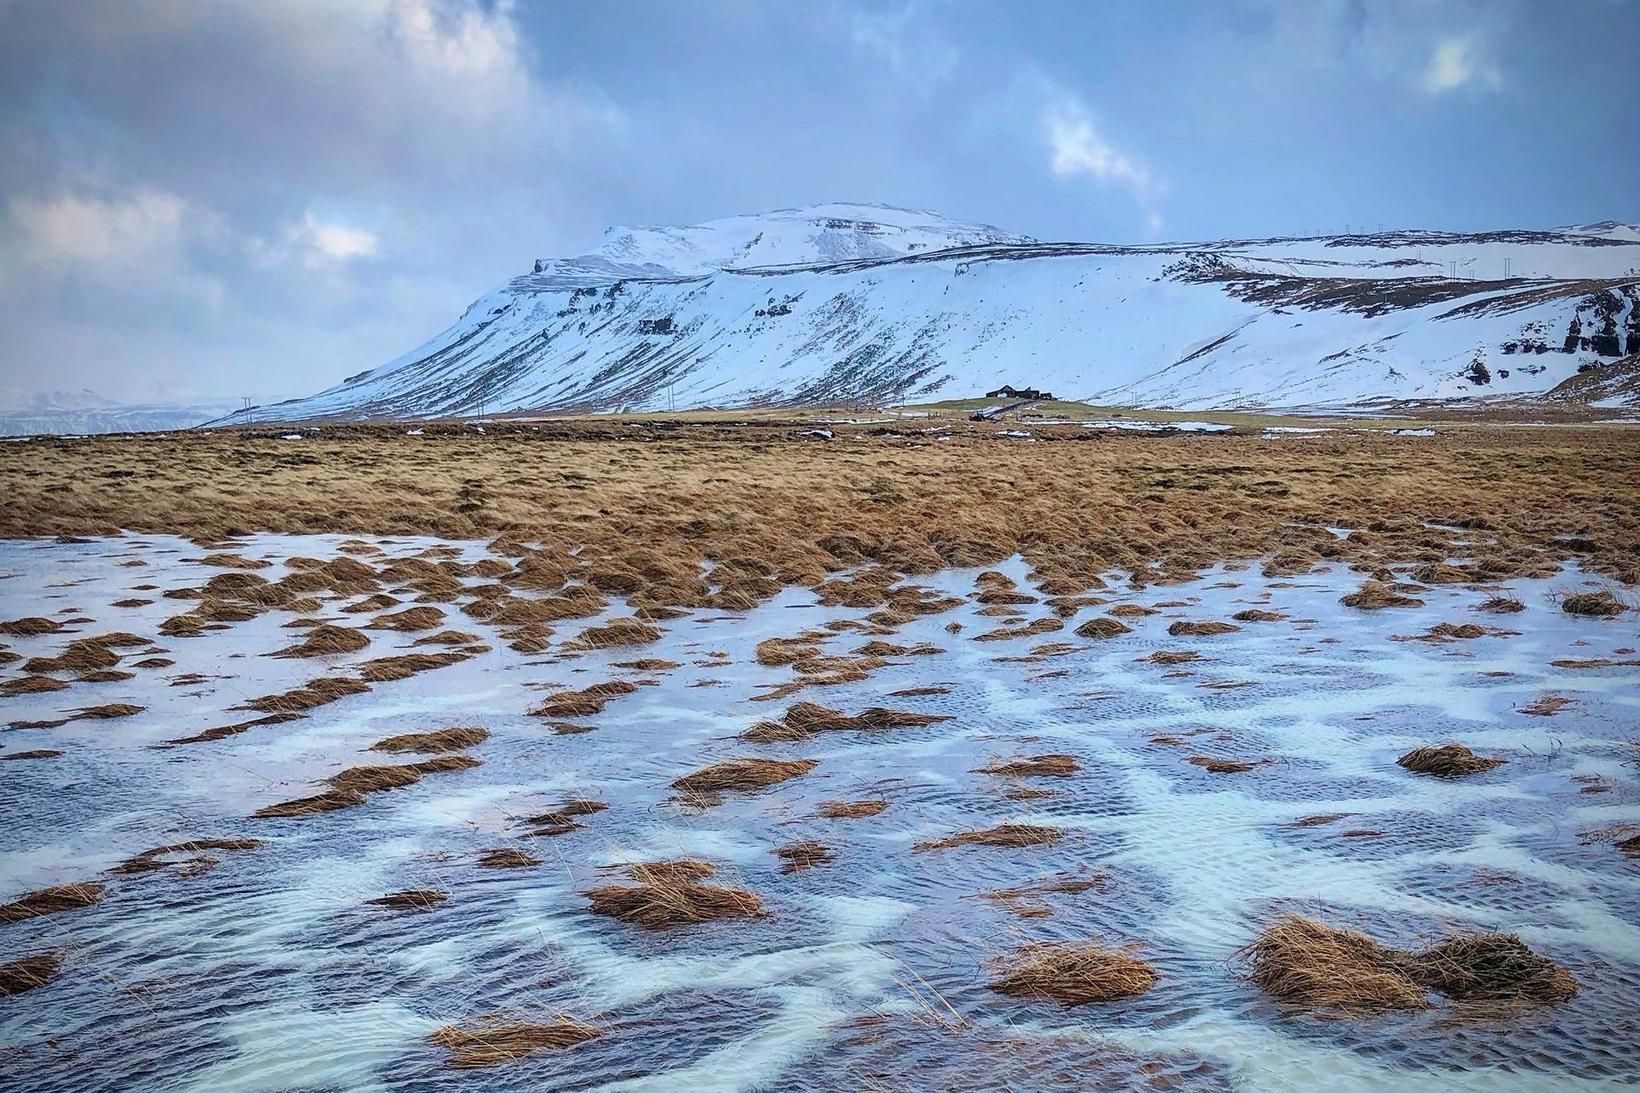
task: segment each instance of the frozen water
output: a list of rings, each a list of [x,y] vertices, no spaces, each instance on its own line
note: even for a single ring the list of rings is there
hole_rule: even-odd
[[[1487,616],[1473,587],[1430,587],[1424,609],[1353,612],[1337,602],[1358,580],[1344,569],[1292,580],[1226,568],[1187,584],[1102,592],[1112,601],[1167,605],[1110,641],[1081,641],[1073,627],[1109,606],[1087,606],[1059,632],[1019,641],[971,641],[1007,620],[976,615],[977,602],[911,623],[886,640],[939,646],[939,655],[895,657],[863,680],[761,701],[793,672],[756,663],[755,643],[871,613],[822,605],[796,588],[741,616],[707,612],[672,621],[652,645],[575,653],[564,646],[597,618],[559,624],[548,654],[524,657],[447,603],[448,625],[485,634],[490,652],[222,740],[167,748],[162,742],[254,716],[229,707],[409,646],[416,635],[373,630],[367,650],[314,662],[262,656],[301,637],[281,610],[201,636],[157,639],[171,665],[118,681],[0,699],[6,721],[53,720],[86,705],[119,702],[145,707],[133,717],[7,731],[0,754],[52,747],[62,757],[0,763],[7,850],[0,858],[0,901],[51,884],[104,880],[99,906],[0,926],[0,961],[51,948],[65,956],[57,981],[0,1002],[0,1085],[35,1090],[441,1089],[463,1080],[424,1039],[437,1026],[493,1014],[547,1021],[564,1011],[606,1029],[600,1040],[486,1072],[485,1089],[1049,1088],[1058,1067],[1121,1089],[1155,1078],[1189,1089],[1612,1088],[1640,1079],[1640,877],[1632,860],[1581,833],[1640,821],[1633,755],[1640,675],[1634,667],[1554,668],[1552,660],[1633,660],[1635,622],[1565,616],[1548,595],[1586,583],[1577,572],[1509,585],[1525,612]],[[1369,1021],[1325,1021],[1279,1012],[1237,975],[1234,954],[1280,909],[1297,909],[1412,945],[1456,928],[1511,930],[1573,970],[1584,990],[1566,1005],[1482,1027],[1435,1012]],[[4,617],[90,618],[61,634],[3,639],[21,657],[54,654],[68,638],[124,630],[146,636],[192,603],[161,594],[211,577],[196,545],[157,536],[82,543],[0,543]],[[1162,977],[1149,994],[1115,1005],[1067,1010],[990,993],[984,961],[1028,940],[1092,937],[1138,943]],[[771,916],[652,933],[589,914],[583,892],[625,862],[687,856],[712,860],[720,878],[758,892]],[[293,820],[249,819],[260,806],[313,793],[341,767],[401,760],[365,750],[384,736],[461,724],[489,727],[477,769],[434,775],[348,810]],[[952,716],[933,726],[755,745],[737,734],[805,699],[853,713],[872,705]],[[819,760],[811,774],[704,810],[673,799],[669,782],[710,762],[743,755]],[[199,874],[98,875],[146,848],[204,836],[267,839]],[[570,736],[524,713],[546,693],[614,679],[639,683]],[[1053,824],[1068,834],[1051,848],[912,850],[917,841],[1007,821]],[[1453,738],[1507,763],[1452,783],[1405,773],[1393,760],[1409,748]],[[1032,898],[1049,916],[1022,918],[983,893],[1062,873],[1099,879],[1090,891]],[[255,536],[236,548],[278,578],[289,556],[332,557],[342,538]],[[1070,778],[1007,779],[974,772],[993,757],[1072,753],[1083,770]],[[581,794],[610,804],[557,838],[526,838],[517,820]],[[1170,621],[1222,619],[1253,605],[1287,616],[1216,637],[1167,637]],[[826,842],[836,861],[786,875],[771,850],[799,838]],[[427,912],[391,913],[365,901],[413,887],[450,893]],[[821,800],[887,799],[871,819],[818,819]],[[389,557],[453,544],[469,562],[485,556],[483,544],[373,539]],[[522,848],[544,864],[494,872],[474,863],[493,847]],[[1419,641],[1437,621],[1504,629],[1474,640]],[[920,583],[966,598],[976,572],[953,569]],[[1252,763],[1244,773],[1215,774],[1184,761],[1193,754]],[[1520,709],[1548,691],[1573,701],[1549,718]],[[846,629],[827,639],[826,653],[848,654],[868,637]],[[1140,658],[1182,648],[1201,657],[1171,667]],[[674,671],[616,667],[641,656],[680,662]],[[322,615],[351,626],[369,620],[328,601]],[[1029,592],[1024,562],[999,566]],[[1019,624],[1047,614],[1040,603],[1021,605]],[[1054,796],[1011,799],[1025,785]]]

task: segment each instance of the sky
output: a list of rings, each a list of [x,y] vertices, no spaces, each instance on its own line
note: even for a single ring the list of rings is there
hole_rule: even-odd
[[[448,325],[474,299],[544,257],[585,253],[611,224],[675,224],[828,201],[876,202],[930,210],[1046,239],[1143,243],[1418,226],[1462,230],[1640,220],[1640,0],[888,0],[670,0],[531,3],[498,0],[0,0],[0,403],[86,387],[116,401],[271,400],[311,393],[405,352]]]

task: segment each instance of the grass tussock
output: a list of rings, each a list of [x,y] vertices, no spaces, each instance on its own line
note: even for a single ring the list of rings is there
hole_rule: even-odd
[[[1241,629],[1233,624],[1215,620],[1199,621],[1178,620],[1170,625],[1167,632],[1172,636],[1211,636],[1237,632]]]
[[[1525,604],[1517,598],[1511,595],[1499,594],[1490,597],[1478,605],[1478,610],[1498,614],[1517,613],[1525,610]]]
[[[1423,746],[1405,753],[1397,759],[1397,765],[1415,773],[1420,773],[1442,778],[1456,778],[1485,772],[1503,764],[1505,760],[1501,758],[1478,756],[1466,746],[1453,742],[1443,744]]]
[[[14,678],[0,683],[0,692],[8,696],[54,692],[68,688],[69,684],[50,676],[36,674]]]
[[[799,840],[778,847],[772,852],[782,860],[781,873],[791,873],[834,861],[835,855],[825,844],[812,840]]]
[[[1565,613],[1589,617],[1609,618],[1618,616],[1628,610],[1628,606],[1607,590],[1569,594],[1562,597],[1560,601],[1560,608]]]
[[[818,761],[809,759],[783,760],[752,758],[741,758],[714,764],[674,780],[671,784],[673,788],[685,793],[712,794],[727,791],[752,791],[768,787],[806,774],[818,765]]]
[[[1201,755],[1194,755],[1185,757],[1184,761],[1214,774],[1244,773],[1253,770],[1268,760],[1247,761]]]
[[[627,872],[632,884],[601,885],[585,892],[592,912],[651,929],[661,929],[716,920],[738,918],[753,919],[765,917],[761,902],[755,893],[742,889],[703,882],[716,871],[709,863],[692,860],[644,863],[630,867]]]
[[[1398,591],[1394,585],[1382,581],[1368,580],[1357,591],[1341,597],[1340,602],[1346,606],[1363,610],[1377,610],[1391,608],[1407,608],[1423,606],[1424,601]]]
[[[1282,621],[1286,616],[1279,612],[1262,609],[1245,609],[1232,615],[1233,620],[1241,622],[1271,622]]]
[[[1158,650],[1146,656],[1137,659],[1141,662],[1165,666],[1173,666],[1192,662],[1200,659],[1200,654],[1190,650]]]
[[[403,632],[410,632],[436,629],[443,623],[445,616],[443,611],[430,605],[419,605],[398,612],[378,615],[367,624],[367,629],[389,630]]]
[[[522,818],[521,823],[527,828],[526,835],[547,837],[558,836],[580,829],[577,819],[607,810],[608,806],[605,802],[585,797],[573,797],[556,809]]]
[[[1532,702],[1520,707],[1518,712],[1535,716],[1552,716],[1567,706],[1575,704],[1575,700],[1567,696],[1550,693],[1545,693]]]
[[[59,758],[63,754],[60,750],[50,749],[32,749],[30,750],[0,754],[0,761],[11,761]]]
[[[38,636],[55,633],[63,629],[63,625],[58,621],[42,617],[25,617],[0,623],[0,634],[21,637]]]
[[[804,740],[820,732],[843,731],[873,732],[906,727],[921,727],[949,720],[948,716],[894,710],[881,707],[868,707],[859,714],[851,716],[816,703],[800,702],[790,707],[779,721],[762,721],[742,734],[745,739],[763,742]]]
[[[1009,777],[1024,777],[1041,776],[1066,777],[1078,773],[1081,769],[1079,761],[1075,756],[1056,753],[1006,759],[994,759],[984,767],[976,768],[973,772]]]
[[[1110,1002],[1143,994],[1155,985],[1158,977],[1153,967],[1137,955],[1136,947],[1115,948],[1091,941],[1029,944],[991,962],[996,974],[990,985],[992,990],[1018,997],[1054,1001],[1065,1007]]]
[[[632,660],[616,662],[612,666],[624,669],[647,672],[659,672],[673,670],[682,666],[679,662],[658,658],[640,658]]]
[[[519,849],[513,848],[497,848],[484,851],[479,857],[477,863],[481,868],[498,869],[527,868],[541,864],[540,860]]]
[[[10,996],[46,985],[58,975],[62,961],[61,955],[53,953],[26,956],[17,960],[0,964],[0,997]]]
[[[850,801],[830,800],[821,802],[817,807],[817,816],[828,819],[849,819],[868,818],[882,813],[888,806],[889,802],[885,799],[866,799],[868,800]]]
[[[262,696],[233,708],[273,714],[301,712],[334,702],[350,695],[368,692],[371,688],[369,684],[361,680],[343,677],[319,677],[304,685],[286,692]]]
[[[468,1027],[447,1025],[428,1035],[429,1042],[450,1051],[446,1066],[459,1069],[479,1068],[511,1062],[548,1050],[564,1049],[599,1037],[603,1033],[595,1026],[563,1016],[550,1023],[541,1023],[497,1020]]]
[[[213,851],[246,851],[264,846],[263,840],[248,838],[212,838],[208,837],[147,849],[111,868],[110,873],[124,875],[140,874],[174,868],[184,873],[215,861],[208,855]]]
[[[308,630],[304,640],[276,651],[269,655],[280,658],[309,658],[342,655],[359,651],[367,647],[370,642],[369,637],[356,629],[328,624],[321,624]]]
[[[368,684],[401,680],[422,672],[450,666],[467,659],[471,654],[466,650],[435,653],[406,653],[373,659],[359,664],[356,669],[358,678]]]
[[[252,818],[262,819],[271,818],[300,818],[339,810],[363,804],[366,799],[364,793],[334,790],[328,792],[269,805],[254,812]]]
[[[961,831],[942,838],[922,841],[914,845],[913,849],[918,852],[935,851],[964,846],[976,846],[1016,848],[1050,845],[1058,842],[1065,834],[1060,828],[1022,823],[1006,823],[990,828]]]
[[[1109,616],[1099,616],[1088,620],[1077,627],[1074,632],[1080,637],[1096,639],[1108,639],[1132,632],[1132,628]]]
[[[617,680],[601,683],[581,690],[563,691],[549,696],[538,706],[528,712],[533,716],[556,719],[590,716],[601,713],[608,701],[615,697],[632,693],[638,689],[635,685],[626,681]]]
[[[28,893],[15,900],[0,906],[0,922],[15,922],[95,905],[101,900],[104,886],[93,881],[45,888]]]
[[[564,647],[570,649],[599,649],[631,646],[650,643],[661,639],[665,635],[661,629],[634,617],[619,617],[599,625],[589,626]]]
[[[409,753],[434,753],[458,751],[476,746],[489,738],[489,731],[481,727],[452,727],[424,732],[402,734],[382,739],[371,746],[370,750],[394,754]]]
[[[124,703],[110,703],[100,705],[80,708],[74,711],[71,720],[108,720],[129,717],[143,712],[145,707]]]
[[[423,911],[430,910],[449,899],[448,894],[442,891],[427,889],[415,889],[396,892],[365,901],[367,905],[392,910],[406,910]]]
[[[1290,1005],[1351,1016],[1428,1008],[1431,992],[1439,992],[1456,1001],[1529,1005],[1555,1004],[1572,998],[1579,988],[1570,973],[1529,948],[1516,935],[1489,933],[1460,934],[1417,952],[1392,948],[1354,930],[1335,928],[1309,918],[1288,914],[1267,927],[1243,953],[1251,979],[1271,996]]]

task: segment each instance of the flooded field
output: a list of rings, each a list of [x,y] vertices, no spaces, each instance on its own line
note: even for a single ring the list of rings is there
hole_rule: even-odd
[[[1147,585],[1113,572],[1085,596],[1046,596],[1018,560],[873,586],[870,571],[780,593],[747,611],[652,611],[527,581],[482,542],[260,535],[210,547],[162,536],[1,543],[0,798],[7,836],[1,869],[0,959],[23,985],[0,999],[0,1085],[27,1090],[689,1089],[693,1090],[1392,1089],[1560,1090],[1628,1087],[1640,1079],[1640,632],[1622,602],[1607,616],[1566,612],[1566,597],[1607,587],[1575,570],[1483,588],[1444,568],[1383,574],[1357,609],[1364,575],[1334,563],[1294,577],[1220,566],[1192,582]],[[1255,982],[1248,945],[1290,912],[1412,952],[1462,932],[1508,932],[1571,975],[1576,992],[1539,1005],[1479,1006],[1431,989],[1416,1004],[1340,1013],[1279,999]],[[1133,989],[1074,1005],[1003,987],[1035,945],[1092,941],[1139,961]],[[1450,741],[1471,749],[1455,770],[1398,758]],[[53,907],[23,897],[67,886]]]

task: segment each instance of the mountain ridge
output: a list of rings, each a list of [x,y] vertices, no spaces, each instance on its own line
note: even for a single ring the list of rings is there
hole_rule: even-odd
[[[1640,350],[1640,237],[1633,226],[1613,221],[1562,228],[1461,233],[1425,230],[1157,244],[1047,242],[918,210],[835,202],[680,227],[610,228],[591,254],[546,260],[475,301],[453,325],[408,353],[315,395],[254,411],[279,420],[440,417],[485,412],[606,411],[973,396],[1007,381],[1051,389],[1062,397],[1179,409],[1354,404],[1383,399],[1540,396],[1572,376]]]

